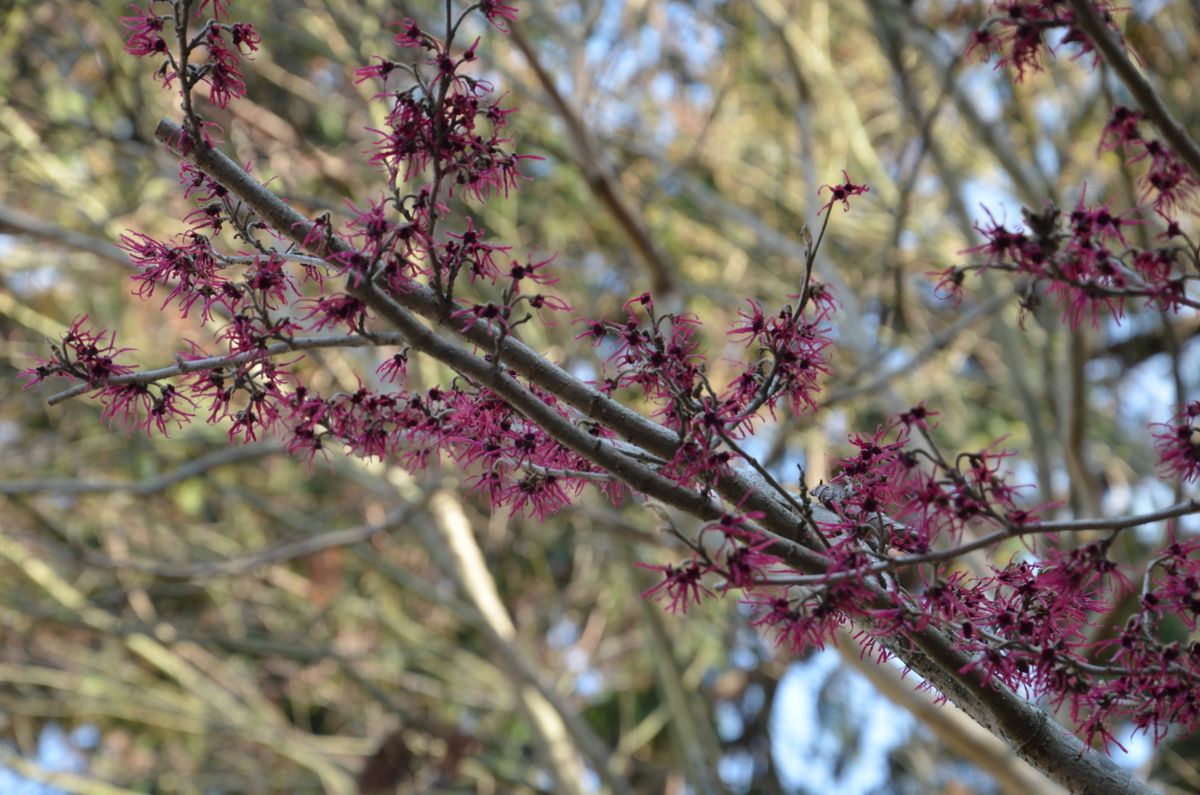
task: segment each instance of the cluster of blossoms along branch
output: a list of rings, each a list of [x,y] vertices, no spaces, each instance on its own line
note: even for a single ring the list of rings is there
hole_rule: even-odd
[[[813,412],[827,361],[834,296],[808,277],[790,305],[768,310],[751,300],[728,334],[747,348],[745,367],[725,386],[709,383],[695,316],[658,313],[649,294],[628,301],[623,320],[581,320],[584,337],[607,353],[607,366],[586,409],[505,360],[521,324],[570,307],[550,291],[552,259],[517,258],[476,224],[470,208],[519,187],[524,156],[510,152],[504,132],[511,111],[492,100],[493,86],[466,73],[479,44],[456,45],[467,14],[478,11],[498,30],[516,18],[513,6],[486,0],[449,19],[437,36],[406,18],[394,38],[411,60],[378,59],[357,71],[358,81],[379,80],[389,111],[369,158],[384,174],[385,190],[339,225],[328,214],[287,228],[203,169],[184,161],[180,183],[199,206],[185,218],[188,229],[169,242],[130,232],[121,241],[138,268],[136,292],[147,298],[161,288],[185,317],[199,305],[201,317],[222,323],[214,355],[195,343],[171,367],[145,372],[123,363],[113,335],[77,321],[49,359],[27,372],[31,385],[58,376],[77,382],[64,396],[93,391],[110,421],[161,433],[205,410],[209,422],[229,422],[231,441],[281,434],[294,454],[309,460],[335,446],[420,469],[446,455],[494,505],[543,517],[571,503],[586,484],[599,484],[615,501],[627,487],[696,496],[708,519],[684,563],[656,567],[662,580],[648,592],[680,610],[714,592],[736,589],[759,611],[757,620],[794,648],[824,644],[839,626],[853,622],[879,654],[953,636],[961,675],[1069,705],[1089,735],[1105,736],[1112,721],[1127,716],[1157,733],[1170,722],[1195,723],[1200,648],[1166,645],[1157,630],[1168,610],[1200,604],[1195,543],[1175,542],[1147,568],[1142,604],[1118,639],[1095,637],[1094,629],[1127,582],[1106,556],[1112,537],[1076,549],[1054,543],[975,577],[952,565],[969,530],[990,529],[992,540],[1054,531],[1020,500],[993,448],[948,458],[933,444],[931,412],[918,405],[870,435],[850,438],[858,454],[843,461],[834,482],[813,493],[789,494],[738,444],[784,400],[797,412]],[[171,144],[184,155],[211,148],[219,129],[196,114],[191,93],[202,82],[218,107],[245,91],[236,55],[260,41],[248,24],[223,22],[229,3],[217,2],[196,35],[191,1],[150,5],[128,21],[130,53],[159,60],[166,85],[178,80],[185,125]],[[1113,247],[1127,221],[1081,203],[1061,233],[1057,210],[1036,217],[1032,234],[986,227],[988,267],[1014,266],[1057,285],[1072,323],[1113,277],[1096,274],[1128,265]],[[428,320],[475,342],[489,369],[422,391],[408,386],[407,365],[418,331],[400,341],[375,308],[386,300],[425,307]],[[344,345],[396,348],[382,356],[371,387],[324,395],[303,383],[303,350]],[[638,388],[670,445],[617,437],[614,394]],[[1192,306],[1184,290],[1166,290],[1166,271],[1145,267],[1136,282],[1155,310]],[[868,190],[844,175],[820,210],[827,225],[834,209]],[[1039,32],[1049,25],[1038,4],[1005,3],[1010,19],[1030,18]],[[1182,473],[1183,439],[1172,428],[1163,461]],[[759,509],[779,505],[802,526],[785,528]],[[757,469],[767,496],[742,488],[746,468]],[[535,400],[518,412],[495,384]],[[568,443],[565,428],[583,430],[589,444]],[[807,249],[808,275],[825,231]],[[213,242],[231,236],[238,246],[231,254]],[[1027,48],[1028,33],[999,40]],[[175,43],[164,38],[167,20],[174,24]],[[1038,63],[1022,53],[1017,68]],[[961,268],[946,283],[961,285]],[[209,61],[193,64],[202,47]]]
[[[1061,44],[1076,44],[1081,49],[1076,58],[1094,51],[1089,37],[1077,26],[1075,13],[1064,0],[992,0],[989,19],[972,33],[970,43],[966,51],[968,55],[979,49],[987,59],[995,56],[997,70],[1010,65],[1015,71],[1017,82],[1023,80],[1027,69],[1036,72],[1041,70],[1045,59],[1055,57],[1054,37]],[[1093,3],[1105,23],[1115,31],[1112,3],[1103,0]]]
[[[1095,327],[1105,315],[1122,321],[1128,299],[1160,313],[1200,310],[1200,246],[1184,231],[1178,213],[1195,213],[1200,178],[1163,139],[1146,131],[1150,123],[1145,113],[1115,104],[1100,137],[1098,152],[1117,152],[1129,168],[1139,169],[1140,207],[1114,213],[1110,202],[1087,204],[1083,190],[1075,208],[1067,214],[1049,202],[1041,212],[1023,210],[1024,224],[1001,222],[985,207],[988,223],[975,225],[985,242],[964,252],[982,256],[982,261],[949,268],[941,274],[937,289],[942,296],[960,300],[967,273],[995,269],[1011,272],[1027,279],[1023,309],[1033,308],[1043,295],[1052,298],[1073,330],[1087,317]],[[997,58],[997,69],[1011,64],[1019,81],[1027,69],[1041,71],[1043,60],[1055,53],[1044,33],[1057,27],[1067,30],[1061,41],[1080,45],[1080,55],[1094,51],[1091,41],[1076,25],[1076,13],[1064,2],[1006,0],[992,4],[995,15],[974,33],[970,50],[978,47]],[[1192,401],[1153,434],[1163,473],[1190,483],[1200,478],[1200,401]],[[1144,225],[1159,228],[1156,247],[1131,244],[1123,229]],[[1110,3],[1093,3],[1100,21],[1112,32],[1117,32]]]

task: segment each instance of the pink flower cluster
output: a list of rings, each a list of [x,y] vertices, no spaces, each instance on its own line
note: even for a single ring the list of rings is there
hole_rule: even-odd
[[[1147,202],[1154,215],[1131,210],[1114,214],[1109,203],[1086,205],[1083,191],[1074,210],[1067,214],[1050,204],[1040,213],[1024,210],[1024,225],[1013,226],[1000,222],[985,208],[989,223],[975,226],[985,242],[963,252],[982,256],[982,262],[949,268],[942,274],[936,290],[945,297],[960,299],[966,272],[995,267],[1031,279],[1024,307],[1032,306],[1041,290],[1056,301],[1073,329],[1087,316],[1095,326],[1105,313],[1121,320],[1128,299],[1140,299],[1145,307],[1161,313],[1200,309],[1193,287],[1200,282],[1200,255],[1183,230],[1176,213],[1193,208],[1200,179],[1159,137],[1147,133],[1145,114],[1122,105],[1113,106],[1099,142],[1099,152],[1117,151],[1131,168],[1140,168],[1141,202]],[[1050,47],[1041,38],[1042,30],[1065,26],[1071,31],[1065,39],[1081,44],[1086,52],[1092,48],[1087,38],[1073,27],[1073,12],[1062,2],[998,2],[992,7],[1000,13],[976,33],[975,45],[1000,56],[998,64],[1015,63],[1019,78],[1025,66],[1038,66],[1040,50]],[[1164,470],[1191,482],[1196,476],[1192,405],[1154,436]],[[1159,235],[1162,245],[1149,248],[1129,244],[1122,228],[1156,219],[1166,226]],[[1105,22],[1115,30],[1109,3],[1095,4]],[[999,25],[1001,34],[991,32]]]
[[[1027,70],[1035,72],[1043,70],[1043,57],[1054,57],[1054,46],[1048,35],[1053,31],[1062,31],[1059,43],[1080,45],[1080,55],[1092,52],[1093,46],[1087,36],[1076,27],[1073,10],[1063,0],[993,0],[990,8],[992,15],[987,22],[973,32],[967,54],[980,50],[986,58],[996,57],[996,69],[1011,65],[1016,73],[1017,82],[1023,80]],[[1094,3],[1108,27],[1116,31],[1112,16],[1114,9],[1107,1]]]
[[[163,57],[158,74],[169,87],[184,72],[180,90],[188,94],[196,84],[203,83],[208,87],[210,103],[223,109],[231,100],[245,96],[246,88],[240,62],[242,57],[258,49],[261,37],[250,23],[221,23],[220,18],[228,16],[228,2],[213,0],[213,16],[198,35],[189,39],[181,32],[186,30],[180,7],[175,3],[151,2],[144,7],[131,5],[135,14],[122,18],[129,33],[125,48],[130,54],[140,57]],[[168,21],[180,35],[179,45],[174,49],[164,36]],[[207,51],[206,62],[198,65],[192,62],[201,47]],[[157,13],[155,6],[171,5],[170,17]],[[210,3],[204,1],[197,9],[197,14],[202,14]]]
[[[519,187],[526,155],[513,153],[505,133],[511,111],[492,100],[493,86],[468,74],[479,44],[456,45],[462,16],[435,33],[405,18],[393,38],[409,61],[380,58],[357,71],[357,81],[379,80],[388,110],[370,153],[387,182],[381,196],[350,208],[345,224],[324,215],[289,230],[272,229],[198,168],[184,164],[180,184],[198,206],[185,220],[189,229],[168,242],[130,231],[120,241],[136,266],[135,293],[148,298],[161,289],[185,318],[197,306],[202,319],[220,324],[215,354],[195,343],[166,371],[140,371],[123,362],[113,334],[76,321],[51,355],[25,374],[32,385],[53,377],[69,378],[100,396],[106,418],[127,427],[164,433],[206,406],[208,422],[228,422],[231,441],[280,436],[294,455],[309,461],[331,449],[401,462],[415,471],[449,458],[493,505],[543,518],[571,504],[589,483],[618,501],[631,483],[567,446],[500,397],[502,383],[518,383],[538,410],[590,435],[597,450],[625,452],[614,431],[511,368],[499,350],[520,324],[571,308],[551,292],[553,258],[515,257],[510,246],[492,241],[469,210]],[[800,292],[778,309],[749,300],[727,335],[747,352],[728,384],[712,384],[697,317],[659,310],[648,292],[626,302],[621,319],[583,319],[581,334],[607,356],[596,403],[628,389],[675,439],[673,454],[628,456],[628,464],[704,500],[752,466],[803,523],[790,539],[765,529],[766,513],[712,502],[699,535],[681,539],[690,552],[683,562],[647,566],[661,577],[645,594],[680,612],[710,596],[737,589],[756,612],[755,622],[796,650],[826,642],[853,620],[868,648],[935,630],[953,637],[970,661],[960,671],[1068,706],[1089,736],[1107,738],[1110,722],[1125,716],[1159,735],[1168,722],[1196,723],[1200,646],[1166,643],[1158,631],[1165,616],[1182,613],[1193,630],[1200,605],[1198,542],[1175,542],[1146,568],[1141,602],[1118,639],[1093,639],[1095,619],[1131,586],[1108,556],[1116,532],[1083,546],[1029,545],[1009,562],[972,575],[949,562],[981,546],[967,530],[976,531],[986,545],[1053,532],[1011,479],[1006,453],[992,447],[948,457],[934,442],[934,412],[918,405],[868,434],[854,434],[832,481],[811,493],[789,494],[739,444],[783,403],[796,413],[814,412],[829,362],[833,294],[811,276],[819,235]],[[1169,225],[1160,249],[1131,247],[1125,232],[1141,219],[1080,198],[1073,210],[1026,211],[1022,226],[989,219],[977,228],[985,242],[967,251],[982,261],[945,272],[940,288],[959,294],[966,271],[990,268],[1016,272],[1057,302],[1072,327],[1107,312],[1119,318],[1132,297],[1158,312],[1200,307],[1186,289],[1200,271],[1171,216],[1197,184],[1161,144],[1142,135],[1139,114],[1118,108],[1106,129],[1103,146],[1148,164],[1146,196]],[[212,0],[213,17],[194,35],[178,1],[169,17],[141,7],[127,22],[131,54],[163,58],[162,76],[184,94],[188,150],[212,145],[190,96],[201,82],[220,107],[246,92],[238,57],[260,44],[252,27],[226,23],[228,1]],[[386,298],[430,296],[435,322],[464,336],[486,329],[494,380],[459,378],[429,389],[412,389],[407,378],[410,349],[373,312],[376,285]],[[1063,2],[996,2],[997,15],[972,45],[997,54],[1021,76],[1049,51],[1045,32],[1059,27],[1088,50]],[[372,384],[324,395],[304,383],[304,350],[336,346],[385,348]],[[1164,468],[1189,483],[1200,477],[1197,432],[1200,403],[1194,402],[1155,434]],[[843,173],[842,183],[821,187],[823,222],[869,190]],[[486,1],[469,7],[502,31],[516,18],[512,5]],[[802,544],[812,568],[801,573],[783,551]],[[229,232],[238,240],[236,254],[217,243]],[[284,246],[285,231],[303,237],[302,246]],[[208,50],[204,64],[192,63],[197,47]],[[164,38],[169,19],[179,41]]]
[[[1177,212],[1191,208],[1200,180],[1170,149],[1161,139],[1145,133],[1146,124],[1144,115],[1125,106],[1118,105],[1113,107],[1101,137],[1100,151],[1117,151],[1132,165],[1144,162],[1148,164],[1140,179],[1143,192],[1140,201],[1150,200],[1152,207],[1168,226],[1166,236],[1169,240],[1178,237],[1181,231],[1174,217]]]

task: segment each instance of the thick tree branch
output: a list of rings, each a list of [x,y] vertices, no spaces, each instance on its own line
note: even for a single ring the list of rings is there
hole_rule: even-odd
[[[413,316],[412,312],[436,323],[444,317],[442,302],[430,288],[415,284],[405,292],[385,295],[372,285],[348,289],[389,322],[415,350],[432,356],[479,384],[490,388],[561,442],[644,493],[705,520],[719,517],[719,509],[713,502],[643,466],[614,446],[602,444],[594,437],[561,418],[555,410],[493,364],[437,334]],[[678,448],[677,434],[606,397],[508,334],[498,344],[503,361],[523,377],[647,451],[666,460],[673,458]],[[245,202],[259,217],[300,245],[314,225],[259,183],[228,157],[213,149],[192,149],[185,155],[176,149],[182,129],[164,118],[155,132],[158,139],[197,165]],[[820,570],[820,560],[787,539],[802,538],[807,532],[802,518],[794,514],[781,497],[773,497],[751,475],[740,474],[722,479],[716,490],[730,502],[765,515],[764,522],[785,544],[784,556],[800,556],[808,570]],[[446,328],[481,349],[491,351],[497,348],[496,334],[488,323],[478,320],[465,327],[450,323]],[[345,240],[331,238],[325,255],[351,251]]]
[[[1152,791],[1099,752],[1093,750],[1011,689],[986,680],[978,667],[966,671],[973,661],[943,633],[928,627],[907,637],[891,634],[880,640],[915,672],[996,735],[1005,739],[1023,758],[1074,792],[1151,795]],[[369,284],[348,289],[401,332],[413,349],[431,356],[483,387],[487,387],[558,441],[647,495],[707,521],[718,517],[721,509],[713,500],[683,487],[563,419],[553,408],[502,369],[443,337],[419,321],[407,308],[423,303],[425,292],[418,289],[402,295],[385,295]],[[504,361],[518,373],[656,454],[670,455],[675,448],[671,432],[602,396],[508,336],[499,347]],[[214,149],[197,146],[180,153],[250,206],[262,220],[299,244],[311,230],[312,222],[298,214],[230,159]],[[778,554],[802,571],[818,573],[823,569],[821,556],[785,538],[796,533],[804,521],[779,499],[757,490],[747,477],[721,478],[720,494],[744,510],[765,510],[761,524],[775,535]],[[497,344],[488,325],[478,321],[460,334],[488,351]],[[180,141],[178,125],[163,119],[155,135],[167,145]],[[882,610],[895,608],[887,591],[873,585],[872,606]],[[330,253],[350,250],[346,242],[333,238]],[[442,307],[437,306],[431,317],[442,317]],[[740,504],[735,495],[747,497]]]

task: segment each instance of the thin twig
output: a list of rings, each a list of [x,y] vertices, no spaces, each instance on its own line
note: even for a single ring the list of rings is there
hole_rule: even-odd
[[[770,578],[765,582],[775,585],[807,585],[831,583],[864,577],[882,572],[892,571],[918,564],[951,560],[976,550],[985,548],[1009,539],[1039,534],[1112,530],[1117,531],[1200,512],[1200,500],[1190,500],[1152,512],[1108,518],[1083,519],[1048,522],[1033,522],[1025,524],[1012,524],[967,543],[950,548],[922,554],[899,557],[869,566],[827,575],[808,575],[774,578]]]
[[[103,384],[93,384],[83,383],[49,396],[47,403],[53,405],[106,386],[131,384],[136,383],[145,384],[188,373],[235,365],[285,353],[310,349],[356,347],[369,347],[404,344],[404,337],[396,332],[373,332],[369,336],[357,335],[326,335],[297,337],[268,345],[261,349],[230,355],[208,357],[196,359],[179,359],[175,365],[151,370],[139,371],[107,379]]]

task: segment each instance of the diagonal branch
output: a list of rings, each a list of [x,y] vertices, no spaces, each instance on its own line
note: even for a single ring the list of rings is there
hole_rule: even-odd
[[[169,471],[148,479],[127,481],[111,480],[82,480],[71,478],[53,478],[0,482],[0,494],[9,496],[48,492],[61,495],[123,492],[142,496],[159,493],[178,482],[200,475],[215,468],[285,452],[285,446],[276,442],[263,442],[221,449],[181,465]]]
[[[1020,756],[1071,790],[1119,795],[1150,795],[1152,791],[1101,753],[1090,748],[1010,688],[986,679],[983,671],[942,632],[929,626],[902,636],[863,619],[861,628],[869,637],[872,633],[913,671],[993,733],[1005,739]],[[426,288],[388,296],[369,283],[348,289],[401,332],[412,348],[446,364],[461,375],[491,390],[559,442],[643,493],[709,522],[720,515],[720,506],[713,499],[678,484],[562,418],[556,410],[500,367],[433,331],[409,310],[434,297]],[[488,324],[478,322],[457,332],[486,350],[499,350],[505,363],[519,374],[656,454],[672,455],[676,444],[672,432],[603,396],[509,336],[497,341]],[[203,145],[179,153],[180,128],[165,118],[156,129],[157,137],[245,202],[262,220],[300,245],[314,224],[296,212],[224,154]],[[762,510],[761,522],[776,543],[772,551],[803,572],[817,573],[825,569],[821,555],[791,540],[805,522],[783,502],[744,474],[722,479],[717,490],[743,511]],[[870,585],[869,608],[894,613],[893,596],[877,585]],[[335,237],[329,241],[330,254],[351,251],[349,244]],[[443,316],[443,306],[433,301],[426,316],[434,322]]]
[[[215,577],[235,576],[274,564],[282,563],[329,549],[352,546],[368,541],[377,534],[389,532],[406,524],[419,506],[405,505],[390,512],[379,521],[319,534],[308,538],[277,544],[253,553],[231,559],[187,564],[145,560],[118,559],[87,552],[83,554],[83,562],[93,567],[140,572],[167,579],[188,580]]]
[[[1105,23],[1091,0],[1069,0],[1078,26],[1089,38],[1106,61],[1114,70],[1141,108],[1160,130],[1167,141],[1179,156],[1185,161],[1196,176],[1200,178],[1200,145],[1175,118],[1158,93],[1126,54],[1125,49]]]

